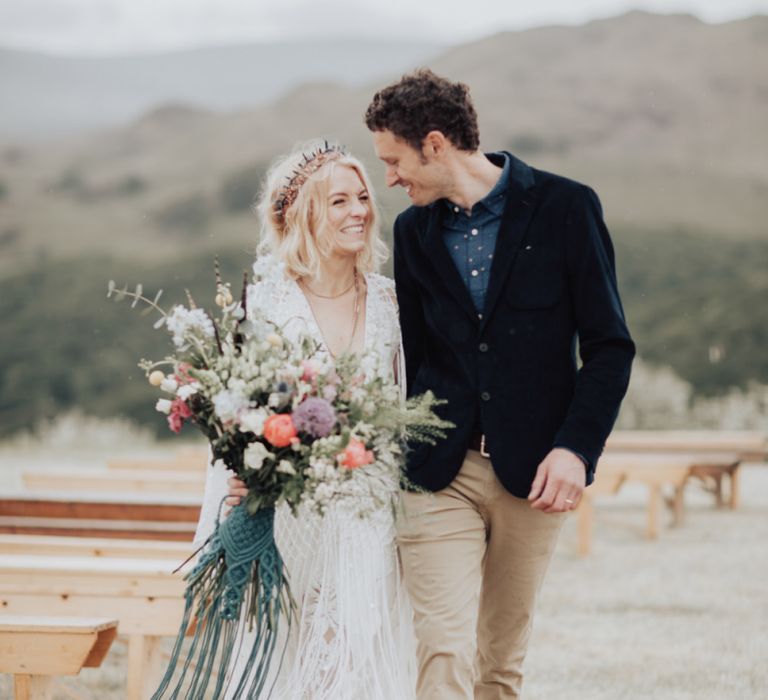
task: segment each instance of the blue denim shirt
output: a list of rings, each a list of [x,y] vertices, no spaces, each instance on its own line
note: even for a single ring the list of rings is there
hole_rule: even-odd
[[[447,199],[443,199],[444,215],[442,219],[443,239],[456,266],[469,291],[479,317],[481,319],[490,276],[490,271],[503,212],[505,207],[509,180],[510,160],[505,154],[499,154],[504,156],[505,161],[500,178],[490,192],[473,206],[469,216],[463,209]]]

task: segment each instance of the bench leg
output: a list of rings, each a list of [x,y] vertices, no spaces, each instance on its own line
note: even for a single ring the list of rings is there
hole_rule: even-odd
[[[738,508],[740,501],[739,478],[739,468],[737,467],[730,473],[730,484],[729,507],[734,510]]]
[[[716,507],[719,508],[723,507],[724,503],[723,492],[723,477],[721,472],[717,474],[713,475],[715,485],[714,489],[716,500]]]
[[[685,484],[674,486],[673,511],[673,526],[682,526],[684,519],[684,494]]]
[[[157,688],[160,679],[161,661],[161,651],[160,647],[161,637],[137,635],[130,635],[128,643],[128,661],[127,700],[148,700]]]
[[[657,484],[651,484],[649,487],[649,500],[648,505],[646,535],[648,539],[656,539],[658,535],[659,503],[661,499],[661,487]]]
[[[42,676],[26,674],[16,674],[14,678],[14,700],[50,700],[52,696],[53,678],[49,676]]]

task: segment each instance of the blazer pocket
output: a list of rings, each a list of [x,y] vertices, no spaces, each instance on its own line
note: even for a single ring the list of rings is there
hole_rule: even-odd
[[[565,286],[564,261],[558,249],[543,245],[526,245],[519,250],[507,281],[506,295],[509,305],[515,309],[545,309],[555,306],[563,294]]]

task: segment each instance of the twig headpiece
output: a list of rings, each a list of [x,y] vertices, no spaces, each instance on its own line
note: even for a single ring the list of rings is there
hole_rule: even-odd
[[[346,155],[346,151],[342,147],[335,144],[331,144],[326,140],[323,145],[308,153],[303,154],[303,159],[286,179],[286,183],[280,190],[274,203],[274,208],[278,218],[283,219],[286,212],[296,199],[301,188],[311,176],[327,163],[338,159]]]

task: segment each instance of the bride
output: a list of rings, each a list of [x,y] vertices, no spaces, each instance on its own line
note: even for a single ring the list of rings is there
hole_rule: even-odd
[[[361,163],[336,146],[324,142],[285,157],[271,169],[258,207],[262,223],[262,247],[270,252],[255,264],[260,280],[248,288],[248,309],[258,309],[294,340],[307,333],[320,345],[319,355],[331,360],[345,353],[366,353],[368,377],[376,373],[404,383],[404,375],[394,282],[374,272],[388,253],[378,234],[377,214],[368,177]],[[338,503],[321,518],[305,509],[295,518],[285,505],[276,511],[275,539],[285,563],[298,609],[287,637],[278,647],[273,664],[277,668],[282,648],[286,648],[271,697],[283,700],[408,700],[415,695],[415,653],[410,609],[401,579],[395,541],[393,509],[385,506],[364,520]],[[208,472],[204,502],[195,540],[200,545],[213,530],[221,500],[228,494],[227,504],[235,506],[246,493],[243,483],[229,477],[223,463],[218,462]],[[249,651],[248,633],[243,627],[240,661],[227,671],[235,679]],[[229,681],[230,694],[238,684]],[[393,497],[399,484],[391,483]]]

